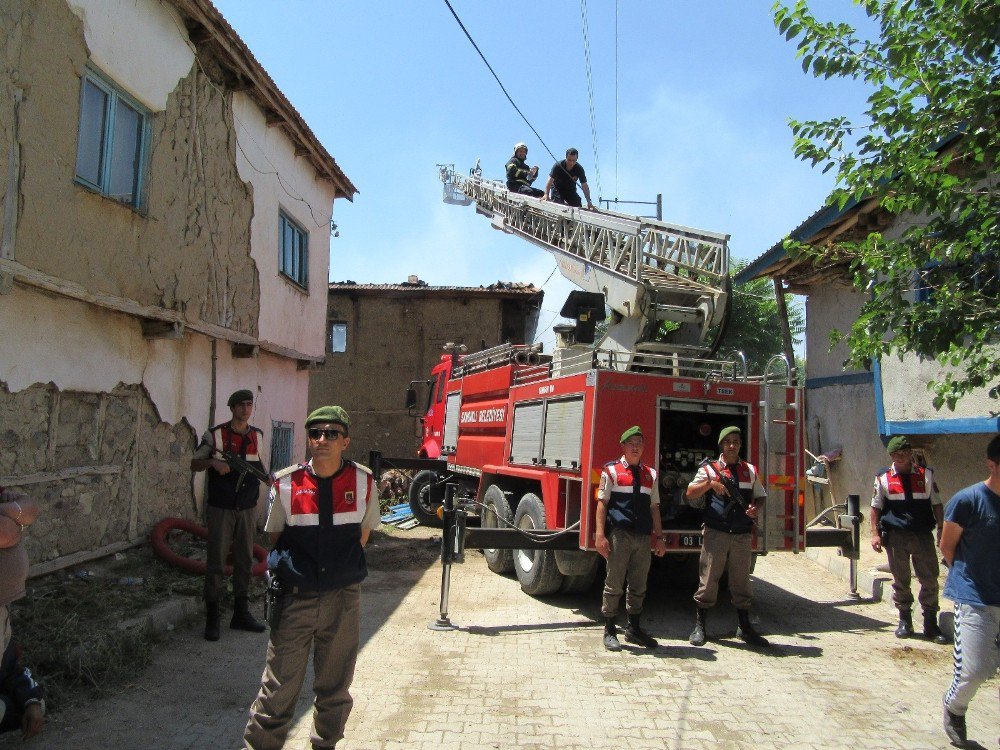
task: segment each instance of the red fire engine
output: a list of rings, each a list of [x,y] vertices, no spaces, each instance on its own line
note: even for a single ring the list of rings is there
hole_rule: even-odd
[[[514,194],[475,173],[467,178],[442,168],[448,202],[472,203],[498,227],[534,242],[555,255],[561,271],[584,290],[572,293],[561,314],[576,323],[556,327],[556,348],[550,356],[531,346],[505,345],[465,355],[455,347],[433,368],[423,415],[422,463],[411,487],[411,507],[421,522],[434,522],[448,484],[457,488],[458,503],[480,515],[480,545],[492,571],[515,572],[525,593],[540,595],[586,589],[594,581],[599,559],[594,546],[595,493],[603,465],[620,457],[619,435],[637,423],[647,438],[644,459],[658,468],[663,526],[669,555],[696,555],[701,545],[701,511],[683,498],[700,462],[718,457],[716,439],[722,427],[737,424],[744,434],[744,456],[759,468],[768,496],[754,536],[754,552],[799,551],[805,547],[803,436],[803,396],[784,357],[774,358],[765,376],[749,377],[739,354],[728,360],[712,356],[725,324],[728,289],[728,236],[612,213],[590,213]],[[527,549],[503,541],[489,530],[517,529]],[[605,323],[606,307],[612,312],[600,340],[594,345],[596,327]],[[844,546],[844,535],[818,543]],[[411,383],[407,405],[416,408],[416,393]]]

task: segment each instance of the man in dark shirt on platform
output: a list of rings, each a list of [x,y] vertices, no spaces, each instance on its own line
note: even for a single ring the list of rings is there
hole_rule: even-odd
[[[587,209],[594,209],[585,171],[578,161],[579,155],[577,149],[571,148],[566,151],[566,158],[558,162],[553,166],[545,186],[543,199],[549,199],[553,202],[580,208],[582,204],[581,199],[576,190],[576,183],[579,182],[587,202]]]

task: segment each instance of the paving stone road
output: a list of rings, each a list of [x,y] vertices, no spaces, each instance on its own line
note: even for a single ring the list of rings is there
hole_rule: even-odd
[[[699,649],[686,644],[692,617],[690,591],[658,587],[649,596],[643,622],[662,644],[652,653],[628,647],[615,655],[602,649],[598,593],[537,600],[522,594],[516,580],[491,574],[478,553],[467,554],[468,563],[453,568],[450,609],[456,632],[434,632],[426,627],[437,615],[440,571],[428,539],[377,538],[371,551],[372,573],[363,592],[363,645],[354,686],[355,704],[343,750],[471,750],[501,748],[746,748],[751,750],[845,748],[917,750],[949,747],[941,729],[940,697],[950,679],[951,649],[916,640],[900,641],[893,637],[894,613],[889,603],[847,599],[845,583],[803,556],[773,554],[758,561],[755,579],[756,615],[774,647],[765,652],[752,651],[734,638],[735,615],[729,604],[717,607],[709,617],[710,643]],[[120,695],[63,711],[30,747],[128,750],[236,748],[263,664],[264,638],[226,630],[219,644],[205,643],[196,628],[176,634],[158,653],[153,665]],[[1000,690],[996,677],[980,691],[969,713],[969,736],[986,748],[997,748],[1000,731]],[[310,703],[304,694],[286,749],[309,748]],[[6,739],[0,747],[20,745]]]

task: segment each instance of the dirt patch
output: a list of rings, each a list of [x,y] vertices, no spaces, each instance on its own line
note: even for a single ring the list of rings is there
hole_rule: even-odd
[[[402,531],[389,527],[373,532],[365,549],[366,556],[370,569],[385,571],[412,569],[424,569],[436,559],[440,557],[440,530],[419,526],[410,530]]]
[[[115,555],[29,581],[28,595],[13,606],[14,631],[25,652],[25,660],[45,689],[49,710],[56,713],[71,704],[120,692],[149,665],[154,649],[165,637],[145,622],[143,615],[174,598],[201,598],[203,576],[185,573],[157,559],[147,544]],[[401,573],[426,570],[440,556],[440,531],[423,527],[402,531],[390,527],[373,533],[366,550],[369,566],[374,571]],[[166,538],[171,549],[183,556],[202,561],[206,558],[205,541],[186,533],[171,531]],[[250,601],[260,617],[264,587],[262,579],[254,578],[251,585]],[[223,602],[224,609],[231,600],[231,579],[226,579],[229,591]],[[138,623],[131,627],[121,627],[126,622]]]
[[[157,560],[148,544],[115,555],[29,581],[27,596],[12,607],[14,633],[24,650],[25,660],[45,689],[49,710],[57,712],[67,703],[118,692],[126,682],[149,664],[154,647],[163,637],[142,615],[171,599],[200,597],[204,577],[186,573]],[[205,542],[188,535],[178,535],[169,542],[177,553],[199,559],[205,559]],[[251,600],[259,600],[263,593],[263,582],[255,578],[251,588]]]
[[[940,646],[933,648],[915,648],[911,646],[902,646],[890,649],[890,657],[893,661],[915,667],[932,665],[936,667],[943,664],[949,664],[952,660],[952,651],[950,647]]]

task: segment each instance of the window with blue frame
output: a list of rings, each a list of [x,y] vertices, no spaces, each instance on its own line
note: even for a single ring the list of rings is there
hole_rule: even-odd
[[[89,68],[82,78],[81,86],[76,181],[101,194],[135,208],[141,208],[143,204],[145,165],[148,155],[150,136],[150,114],[136,101],[118,88],[108,78]]]
[[[282,274],[301,287],[308,288],[308,233],[300,226],[282,212],[279,212],[279,269]]]
[[[290,423],[272,420],[271,450],[269,468],[273,472],[292,465],[293,433],[294,425]]]

